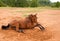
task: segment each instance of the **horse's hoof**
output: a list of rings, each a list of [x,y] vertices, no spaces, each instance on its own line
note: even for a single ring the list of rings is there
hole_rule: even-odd
[[[18,30],[20,31],[16,31],[19,32],[24,33],[24,31],[22,30]]]
[[[41,28],[42,31],[46,30],[44,29],[46,28]]]
[[[26,34],[22,31],[19,31],[24,34]]]
[[[24,31],[19,31],[22,33],[24,33]]]

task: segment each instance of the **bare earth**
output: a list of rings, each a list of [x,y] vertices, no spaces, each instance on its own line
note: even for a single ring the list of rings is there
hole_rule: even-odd
[[[0,8],[0,41],[60,41],[60,18],[59,20],[60,16],[60,10],[59,10],[55,9],[57,10],[51,9],[36,9],[32,8],[34,9],[30,8],[32,9],[28,8]],[[30,13],[35,14],[33,13],[38,13],[37,15],[38,19],[38,22],[46,28],[44,29],[46,30],[42,31],[38,28],[37,27],[33,29],[25,30],[24,29],[25,34],[20,32],[21,33],[14,31],[16,30],[2,30],[1,27],[2,25],[6,25],[11,21],[14,19],[20,19],[20,17],[24,17],[29,14],[32,14]],[[26,15],[25,16],[25,14],[26,14]]]

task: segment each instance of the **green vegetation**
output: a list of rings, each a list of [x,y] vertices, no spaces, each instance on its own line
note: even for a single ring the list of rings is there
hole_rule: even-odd
[[[59,8],[60,6],[60,2],[58,1],[56,2],[50,4],[52,4],[51,7],[55,7]]]
[[[57,1],[55,6],[58,7],[60,7],[60,2]]]
[[[55,2],[53,3],[49,1],[51,0],[0,0],[0,7],[41,7],[46,6],[55,7],[59,8],[60,6],[60,2]]]

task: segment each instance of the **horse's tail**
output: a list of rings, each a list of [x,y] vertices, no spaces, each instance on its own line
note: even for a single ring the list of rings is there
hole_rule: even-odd
[[[6,30],[7,29],[11,26],[10,25],[9,23],[7,26],[2,25],[2,29]]]
[[[8,24],[7,27],[10,27],[10,24]]]

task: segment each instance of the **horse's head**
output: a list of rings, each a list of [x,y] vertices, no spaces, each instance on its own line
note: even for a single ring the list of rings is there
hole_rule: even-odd
[[[37,14],[33,15],[31,15],[33,14],[29,15],[30,20],[31,18],[32,23],[37,23]]]

